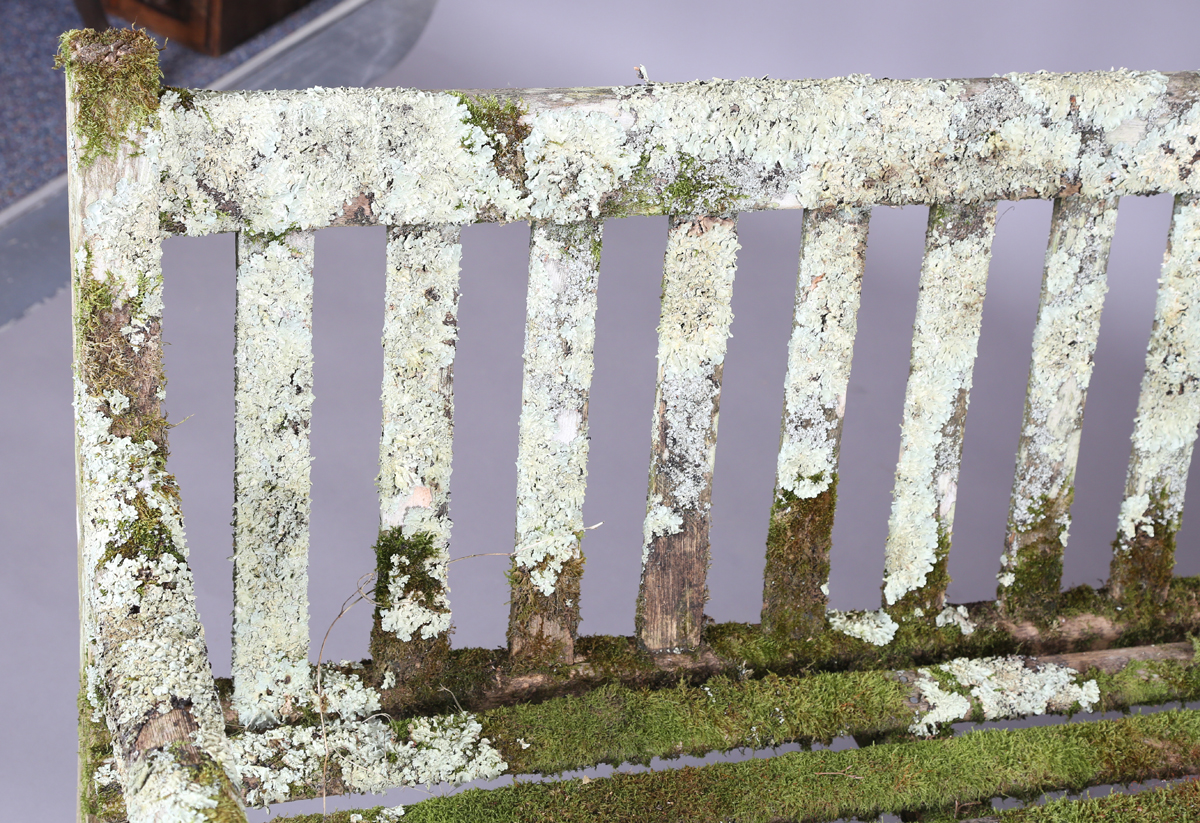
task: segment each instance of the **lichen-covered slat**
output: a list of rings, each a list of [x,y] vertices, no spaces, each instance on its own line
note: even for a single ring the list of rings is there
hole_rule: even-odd
[[[828,597],[829,556],[837,486],[837,461],[855,334],[870,212],[869,208],[833,208],[805,211],[792,333],[790,340],[781,441],[767,545],[762,618],[763,630],[801,639],[823,628]]]
[[[383,344],[382,430],[379,479],[381,534],[377,549],[376,612],[371,644],[372,656],[402,682],[418,671],[430,672],[431,655],[447,650],[451,615],[447,575],[451,521],[449,513],[453,423],[453,364],[456,351],[461,249],[458,225],[388,227]]]
[[[236,758],[228,744],[195,602],[177,485],[166,469],[168,423],[163,415],[161,233],[158,218],[160,168],[154,156],[143,151],[144,126],[154,114],[159,86],[156,44],[144,33],[113,29],[105,32],[73,31],[63,36],[59,59],[67,74],[68,172],[75,358],[74,381],[82,664],[85,695],[95,720],[105,720],[130,823],[243,821]]]
[[[310,500],[309,426],[312,402],[312,306],[314,233],[294,231],[279,238],[237,234],[237,296],[235,316],[234,587],[233,659],[234,707],[242,724],[254,729],[274,724],[299,703],[309,701],[308,552]]]
[[[638,641],[651,652],[687,650],[699,646],[707,588],[711,495],[723,361],[732,318],[731,302],[737,250],[736,216],[671,217],[664,267],[658,351],[658,377],[652,428],[652,447],[647,513],[643,529],[642,574],[635,619]]]
[[[1160,192],[1197,193],[1193,141],[1200,138],[1199,74],[1119,71],[1072,74],[1018,74],[974,80],[886,80],[860,76],[823,80],[722,80],[609,88],[471,92],[477,108],[491,95],[523,112],[509,134],[474,116],[457,94],[399,89],[313,89],[302,91],[165,93],[158,127],[145,147],[163,166],[162,224],[173,232],[199,234],[236,230],[271,233],[343,223],[400,225],[541,219],[560,223],[637,214],[692,214],[822,206],[962,202],[1069,196],[1107,197]]]
[[[574,655],[574,640],[579,618],[579,594],[583,563],[581,548],[588,449],[588,397],[592,374],[602,224],[593,220],[563,225],[535,222],[531,231],[523,384],[517,468],[516,544],[511,571],[511,600],[508,639],[512,656],[530,661],[572,663]]]
[[[1156,308],[1132,438],[1132,450],[1108,585],[1113,598],[1162,602],[1166,597],[1174,564],[1175,536],[1181,524],[1186,482],[1200,416],[1200,203],[1195,196],[1176,196],[1167,249],[1160,278]]]
[[[910,367],[903,414],[900,451],[885,551],[884,602],[894,616],[938,613],[943,607],[948,578],[946,567],[951,537],[965,420],[982,316],[982,310],[995,223],[995,203],[931,205],[916,310]]]
[[[1037,322],[1035,326],[1027,394],[997,596],[1009,615],[1026,617],[1046,614],[1056,607],[1062,575],[1062,553],[1067,541],[1075,471],[1087,389],[1090,379],[1106,285],[1106,265],[1117,214],[1117,199],[1074,196],[1055,200]]]

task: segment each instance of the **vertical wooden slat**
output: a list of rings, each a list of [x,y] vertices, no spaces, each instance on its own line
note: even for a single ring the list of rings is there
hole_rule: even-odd
[[[1132,450],[1111,567],[1110,594],[1116,599],[1163,601],[1167,594],[1174,565],[1175,536],[1181,524],[1186,482],[1200,414],[1200,204],[1195,196],[1176,196],[1167,249],[1164,260],[1132,440]]]
[[[639,643],[652,652],[695,648],[700,642],[707,587],[711,494],[723,360],[732,317],[731,300],[737,249],[736,217],[671,217],[664,270],[658,353],[658,379],[652,427],[652,447],[647,514],[644,525],[643,566],[635,620]]]
[[[419,671],[430,675],[447,652],[450,617],[447,577],[451,523],[449,512],[453,424],[453,366],[456,350],[461,250],[458,225],[389,227],[388,236],[383,345],[385,363],[382,394],[383,417],[378,485],[380,497],[381,532],[377,550],[376,608],[371,640],[372,657],[404,682]]]
[[[915,320],[910,369],[904,407],[900,450],[885,552],[884,602],[896,616],[920,609],[926,613],[942,609],[949,579],[946,569],[951,537],[965,419],[978,340],[995,222],[995,203],[931,205]]]
[[[312,403],[312,280],[314,233],[297,231],[277,238],[237,235],[237,296],[235,317],[234,600],[233,653],[234,706],[242,724],[254,729],[275,723],[291,708],[309,698],[308,563],[310,496],[309,426]]]
[[[574,641],[579,618],[579,593],[583,562],[581,547],[588,447],[588,396],[592,376],[597,284],[603,224],[591,221],[566,225],[533,223],[531,235],[523,384],[517,469],[516,545],[511,572],[511,599],[508,637],[511,654],[526,661],[571,663],[574,657]]]
[[[1054,610],[1061,582],[1063,549],[1067,540],[1083,414],[1106,289],[1106,265],[1117,214],[1117,198],[1098,199],[1075,196],[1055,200],[1038,314],[1033,337],[1033,350],[1006,535],[997,598],[1009,615],[1030,617]]]
[[[805,211],[792,333],[790,341],[781,441],[767,544],[762,617],[763,630],[799,639],[823,627],[828,598],[829,556],[836,498],[838,457],[865,259],[870,208],[829,208]]]

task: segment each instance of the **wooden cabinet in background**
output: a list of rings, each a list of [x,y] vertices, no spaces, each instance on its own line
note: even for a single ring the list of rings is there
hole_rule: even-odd
[[[104,0],[105,9],[110,13],[182,44],[196,51],[213,56],[221,55],[309,3],[312,0]]]

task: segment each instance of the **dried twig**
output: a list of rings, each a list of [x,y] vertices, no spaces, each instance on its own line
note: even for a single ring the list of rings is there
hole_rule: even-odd
[[[322,640],[318,655],[318,663],[316,667],[316,687],[317,705],[321,723],[321,732],[324,751],[321,792],[322,800],[322,817],[327,818],[326,802],[327,798],[329,749],[326,732],[326,726],[323,685],[322,678],[323,656],[325,644],[333,627],[354,605],[363,600],[373,601],[363,591],[364,582],[375,575],[373,571],[359,577],[355,594],[347,598],[342,605],[341,609],[329,626]]]

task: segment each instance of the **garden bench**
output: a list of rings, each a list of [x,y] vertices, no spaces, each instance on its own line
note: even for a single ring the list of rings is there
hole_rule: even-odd
[[[750,80],[459,93],[388,89],[216,92],[160,88],[155,44],[141,32],[68,32],[62,43],[68,98],[82,669],[80,815],[85,821],[244,820],[243,805],[507,775],[552,774],[594,765],[855,736],[859,751],[803,751],[739,763],[471,791],[409,807],[409,820],[820,820],[894,812],[909,820],[991,819],[990,798],[1187,775],[1200,771],[1200,714],[1182,710],[1041,728],[947,736],[951,722],[1171,704],[1200,696],[1189,633],[1198,625],[1200,579],[1173,577],[1173,553],[1200,410],[1200,207],[1193,167],[1200,154],[1200,74],[1117,71],[1067,75],[1038,73],[970,80]],[[371,659],[353,666],[310,663],[307,592],[313,232],[338,224],[388,227],[379,521]],[[451,650],[447,568],[460,227],[486,221],[529,221],[531,237],[508,648]],[[641,581],[633,638],[577,635],[597,276],[605,219],[669,215]],[[760,624],[713,624],[704,617],[713,459],[740,211],[805,210]],[[163,238],[237,232],[233,678],[215,682],[194,603],[178,488],[166,462],[161,323]],[[930,206],[879,610],[831,611],[827,597],[839,448],[871,206]],[[1054,200],[1009,517],[995,601],[950,605],[945,597],[960,457],[998,200]],[[1159,193],[1175,196],[1108,584],[1060,591],[1078,445],[1119,198]],[[1177,810],[1200,802],[1191,783],[1137,801]],[[332,819],[390,820],[399,812],[369,808]]]

